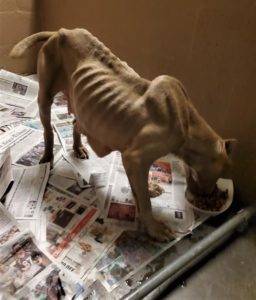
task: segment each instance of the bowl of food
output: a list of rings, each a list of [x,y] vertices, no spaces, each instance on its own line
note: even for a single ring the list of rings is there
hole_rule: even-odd
[[[215,216],[222,213],[228,209],[232,203],[233,199],[234,188],[233,185],[233,181],[229,179],[224,179],[220,178],[217,182],[216,186],[213,192],[209,195],[194,195],[187,189],[185,193],[187,203],[191,207],[196,211],[200,213],[203,213],[208,215]]]

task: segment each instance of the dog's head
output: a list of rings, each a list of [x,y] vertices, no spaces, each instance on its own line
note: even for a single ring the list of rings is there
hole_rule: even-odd
[[[187,180],[188,188],[193,194],[198,195],[204,195],[211,194],[215,188],[216,182],[220,177],[224,178],[230,173],[231,165],[232,165],[231,156],[235,145],[237,141],[233,139],[224,140],[220,138],[213,144],[206,145],[201,145],[201,147],[196,147],[193,149],[199,149],[198,151],[192,150],[187,152],[186,159],[186,176]]]

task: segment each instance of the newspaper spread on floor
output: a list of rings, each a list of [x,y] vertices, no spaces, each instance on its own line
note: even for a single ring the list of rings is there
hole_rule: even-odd
[[[181,162],[176,158],[169,156],[157,160],[151,167],[149,175],[149,184],[153,213],[155,218],[165,222],[173,231],[174,239],[168,243],[157,243],[140,231],[136,205],[122,162],[120,152],[114,152],[100,160],[83,138],[90,155],[90,160],[80,160],[74,157],[72,150],[73,136],[72,126],[73,116],[68,114],[65,98],[61,93],[55,96],[52,108],[52,124],[55,131],[54,152],[55,156],[53,169],[49,164],[38,164],[44,150],[43,129],[39,118],[36,101],[38,90],[38,82],[33,78],[23,77],[6,71],[0,70],[0,196],[4,205],[0,204],[0,297],[7,295],[6,299],[72,299],[85,299],[95,288],[99,293],[103,288],[108,295],[117,287],[177,242],[205,219],[205,216],[195,216],[193,211],[186,203],[184,193],[186,186]]]

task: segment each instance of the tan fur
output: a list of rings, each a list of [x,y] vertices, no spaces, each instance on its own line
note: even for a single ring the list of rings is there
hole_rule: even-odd
[[[78,29],[70,30],[62,29],[57,32],[39,33],[27,38],[16,45],[11,54],[16,57],[24,54],[27,48],[40,41],[47,39],[40,51],[38,57],[39,92],[38,101],[41,120],[44,127],[45,146],[45,152],[41,162],[51,161],[53,157],[53,134],[50,119],[50,113],[53,97],[57,92],[62,91],[68,96],[68,104],[76,119],[74,126],[74,148],[76,155],[82,158],[86,157],[86,151],[81,143],[80,132],[88,137],[88,141],[96,153],[100,156],[104,156],[114,150],[119,150],[122,154],[122,160],[136,200],[142,222],[151,236],[161,241],[168,240],[172,233],[162,224],[153,219],[148,188],[148,174],[151,164],[158,158],[171,152],[183,159],[187,166],[187,181],[191,190],[209,193],[213,188],[217,179],[221,176],[229,161],[225,146],[230,146],[231,142],[225,143],[213,130],[198,113],[190,101],[183,85],[176,79],[166,75],[160,76],[151,81],[145,79],[141,77],[125,63],[121,61],[94,36],[84,29]]]

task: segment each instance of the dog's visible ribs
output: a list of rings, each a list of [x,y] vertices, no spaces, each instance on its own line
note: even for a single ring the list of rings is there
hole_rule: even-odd
[[[88,36],[90,40],[91,38],[93,52],[92,53],[95,58],[100,61],[107,67],[119,74],[124,70],[126,70],[130,73],[132,72],[133,76],[139,76],[126,62],[122,61],[112,53],[110,49],[108,48],[94,36],[90,33],[88,31]]]

